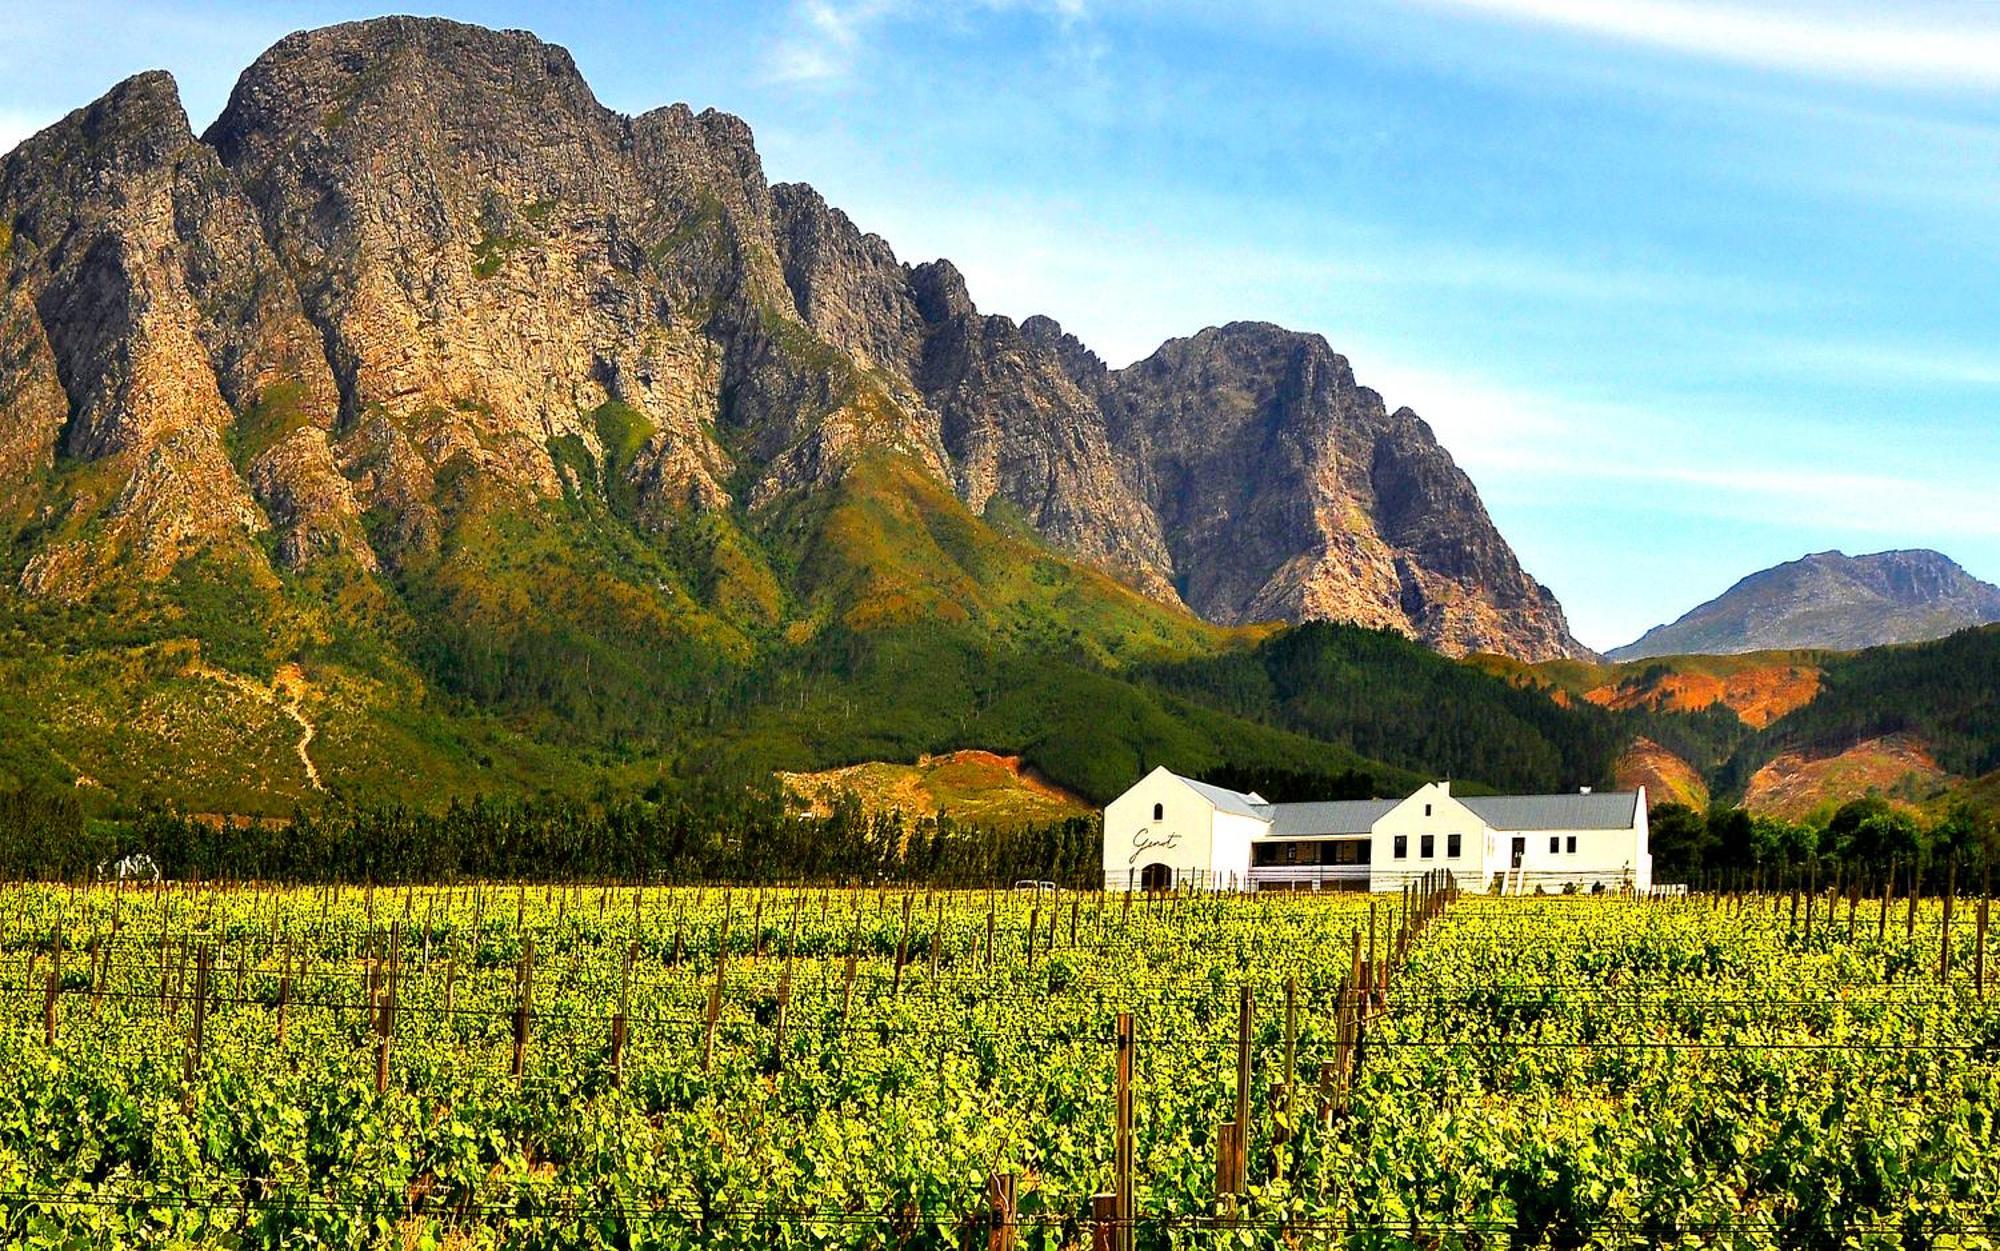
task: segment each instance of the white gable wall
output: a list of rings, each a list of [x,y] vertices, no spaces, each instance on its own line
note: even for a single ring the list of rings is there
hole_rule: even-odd
[[[1379,891],[1397,890],[1432,870],[1449,869],[1464,887],[1479,881],[1486,852],[1484,821],[1449,794],[1449,783],[1431,783],[1422,787],[1377,820],[1372,828],[1370,890]],[[1407,855],[1399,860],[1393,853],[1398,835],[1407,838]],[[1450,858],[1450,834],[1460,834],[1460,856]],[[1422,856],[1423,836],[1433,836],[1433,856]]]
[[[1157,768],[1105,807],[1103,866],[1107,888],[1123,889],[1128,879],[1136,886],[1140,869],[1157,861],[1175,869],[1175,883],[1211,880],[1217,872],[1216,854],[1219,849],[1248,867],[1248,837],[1237,826],[1248,819],[1218,812],[1209,801],[1164,767]],[[1223,870],[1241,871],[1233,858]],[[1261,831],[1263,823],[1251,821]],[[1156,805],[1162,816],[1155,819]]]

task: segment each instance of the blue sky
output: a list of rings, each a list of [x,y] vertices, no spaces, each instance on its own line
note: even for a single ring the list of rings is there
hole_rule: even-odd
[[[1423,414],[1471,475],[1528,569],[1556,590],[1584,642],[1611,647],[1713,595],[1749,571],[1814,550],[1931,546],[2000,581],[2000,300],[2000,5],[1693,4],[1692,0],[1346,0],[1334,5],[776,0],[765,5],[448,3],[450,17],[533,30],[570,49],[604,102],[630,112],[677,100],[734,111],[752,124],[772,180],[808,180],[909,260],[951,256],[987,311],[1052,314],[1116,366],[1208,324],[1255,317],[1323,333],[1366,384]],[[20,5],[0,52],[0,150],[143,67],[174,71],[198,129],[217,113],[238,70],[285,31],[380,11],[346,3],[178,4],[141,2]]]

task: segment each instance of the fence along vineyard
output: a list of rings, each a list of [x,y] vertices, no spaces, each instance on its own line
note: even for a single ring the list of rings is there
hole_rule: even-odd
[[[2000,1242],[2000,1015],[1990,998],[1985,899],[1912,900],[1885,893],[1700,894],[1675,900],[1471,897],[1439,883],[1404,898],[507,886],[399,889],[10,886],[0,890],[0,1206],[9,1245],[520,1247],[1851,1246],[1992,1246]]]

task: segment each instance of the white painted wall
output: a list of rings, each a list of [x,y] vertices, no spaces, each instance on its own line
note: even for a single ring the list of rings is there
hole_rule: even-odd
[[[1487,875],[1508,870],[1512,837],[1521,837],[1527,840],[1522,863],[1528,892],[1539,886],[1551,893],[1560,892],[1569,882],[1586,891],[1599,883],[1612,890],[1629,886],[1641,892],[1651,889],[1652,871],[1646,803],[1643,787],[1638,794],[1635,828],[1627,830],[1556,830],[1496,831],[1494,835],[1495,852]],[[1576,851],[1568,851],[1570,838],[1576,839]]]
[[[1485,891],[1495,876],[1510,869],[1512,838],[1523,837],[1527,889],[1561,890],[1568,881],[1587,891],[1595,884],[1649,891],[1653,877],[1645,794],[1639,791],[1635,830],[1492,831],[1441,782],[1425,785],[1378,819],[1371,832],[1370,890],[1393,891],[1435,869],[1450,869],[1465,890]],[[1268,836],[1269,826],[1260,819],[1223,812],[1162,766],[1105,807],[1102,867],[1107,888],[1121,889],[1149,863],[1162,862],[1174,870],[1176,884],[1247,885],[1253,844]],[[1407,837],[1407,855],[1399,860],[1393,854],[1397,835]],[[1450,834],[1460,834],[1460,855],[1450,856]],[[1422,856],[1422,839],[1434,837],[1434,855]],[[1566,850],[1571,837],[1577,840],[1576,852]]]
[[[1371,891],[1394,891],[1434,870],[1447,869],[1455,874],[1464,890],[1481,890],[1481,872],[1486,853],[1484,822],[1450,795],[1448,783],[1428,783],[1377,820],[1371,832]],[[1407,837],[1407,856],[1398,860],[1393,853],[1398,835]],[[1434,836],[1434,855],[1428,858],[1422,856],[1423,836]],[[1451,858],[1449,834],[1460,834],[1460,855]]]
[[[1259,819],[1218,811],[1214,815],[1214,834],[1209,869],[1219,885],[1226,887],[1233,884],[1239,888],[1246,886],[1252,858],[1251,847],[1253,842],[1266,836],[1270,828],[1268,823]]]
[[[1209,802],[1165,768],[1159,767],[1105,807],[1103,865],[1107,889],[1123,889],[1128,878],[1136,885],[1138,871],[1151,862],[1161,862],[1173,867],[1177,884],[1199,875],[1204,879],[1212,875],[1216,817],[1221,816]],[[1156,804],[1163,814],[1155,820]]]

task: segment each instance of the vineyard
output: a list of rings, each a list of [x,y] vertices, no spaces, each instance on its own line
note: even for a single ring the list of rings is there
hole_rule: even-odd
[[[936,893],[875,890],[468,886],[411,889],[13,886],[0,891],[0,1214],[9,1246],[738,1247],[1987,1247],[2000,1245],[2000,1012],[1990,997],[1985,900],[1914,898],[1857,889],[1656,899],[1472,897],[1437,881],[1401,897]]]

